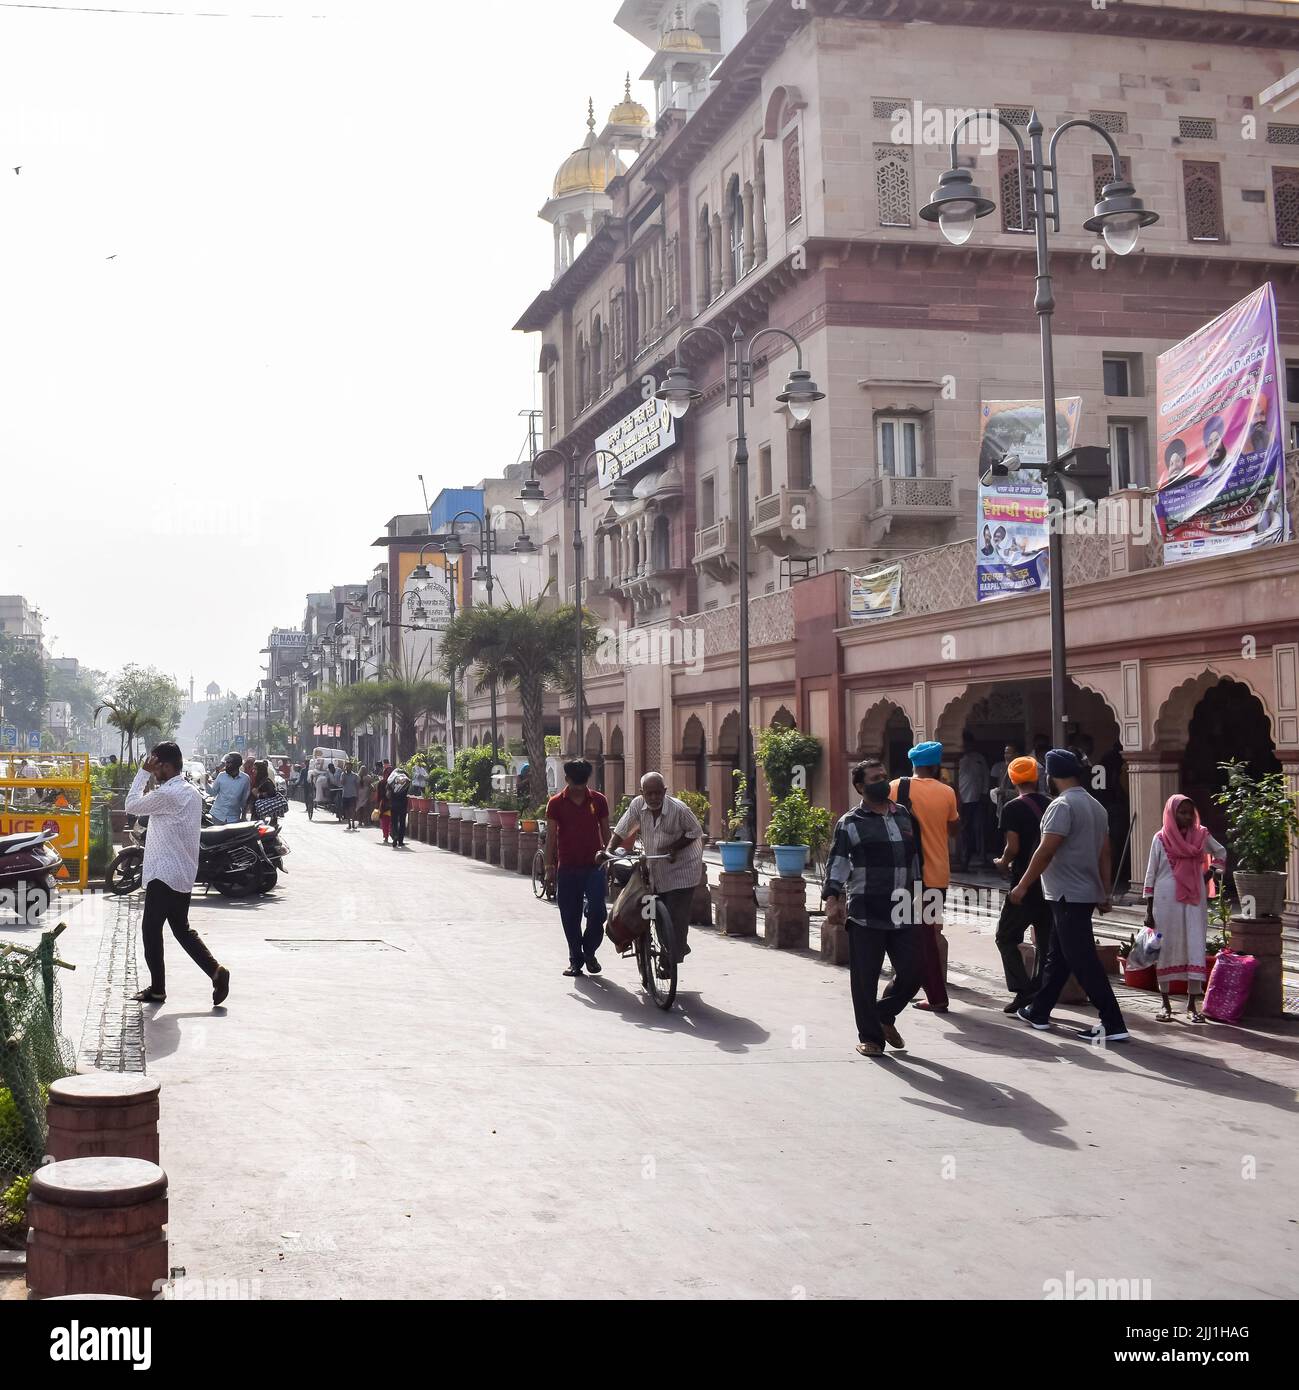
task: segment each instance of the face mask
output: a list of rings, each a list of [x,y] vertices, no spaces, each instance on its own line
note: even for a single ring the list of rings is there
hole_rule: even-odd
[[[889,800],[890,792],[890,783],[886,780],[864,783],[863,792],[867,800],[875,804],[881,804]]]

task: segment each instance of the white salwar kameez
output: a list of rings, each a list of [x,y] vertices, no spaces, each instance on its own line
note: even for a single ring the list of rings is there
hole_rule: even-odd
[[[1187,982],[1189,995],[1204,994],[1206,978],[1206,944],[1208,928],[1208,908],[1207,887],[1201,875],[1198,903],[1185,903],[1177,900],[1175,875],[1161,838],[1157,833],[1152,840],[1144,886],[1144,897],[1152,899],[1155,929],[1162,934],[1157,964],[1158,987],[1165,992],[1173,982]],[[1204,846],[1214,865],[1225,864],[1225,849],[1210,836]]]

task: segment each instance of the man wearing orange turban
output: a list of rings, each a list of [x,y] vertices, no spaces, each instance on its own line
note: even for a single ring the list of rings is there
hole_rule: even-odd
[[[1030,888],[1022,904],[1012,904],[1008,896],[1003,901],[995,941],[1002,959],[1006,982],[1014,997],[1004,1010],[1009,1015],[1029,1003],[1039,987],[1050,940],[1052,916],[1039,882]],[[1037,790],[1040,768],[1034,757],[1022,756],[1011,760],[1006,773],[1018,795],[1000,806],[999,827],[1004,837],[1004,849],[994,866],[1009,874],[1012,889],[1023,875],[1040,840],[1040,823],[1049,801]],[[1035,969],[1031,978],[1025,967],[1020,946],[1030,925],[1034,929]]]

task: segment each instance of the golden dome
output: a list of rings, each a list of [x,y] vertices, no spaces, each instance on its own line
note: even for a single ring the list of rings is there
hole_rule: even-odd
[[[603,192],[609,183],[622,172],[616,153],[603,145],[596,136],[593,102],[588,101],[588,134],[582,145],[563,162],[555,177],[552,196],[559,197],[577,192]]]
[[[620,125],[630,125],[646,127],[650,124],[650,118],[646,108],[631,98],[630,77],[629,72],[626,78],[624,98],[622,102],[613,108],[609,117],[609,124]]]
[[[673,27],[665,32],[660,43],[659,51],[693,53],[703,53],[707,51],[701,37],[693,28],[686,24],[682,7],[677,7]]]

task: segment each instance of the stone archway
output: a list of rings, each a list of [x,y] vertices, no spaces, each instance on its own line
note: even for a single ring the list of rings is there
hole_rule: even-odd
[[[575,759],[579,756],[579,752],[577,732],[575,727],[570,727],[567,736],[565,746],[565,757],[569,759]]]
[[[679,774],[688,770],[693,782],[693,790],[707,793],[707,743],[703,722],[693,713],[686,722],[682,735],[681,754],[678,760]]]
[[[625,777],[624,736],[620,725],[615,724],[610,731],[607,751],[604,758],[605,770],[605,793],[610,805],[611,812],[615,809],[625,793]]]
[[[1189,715],[1179,769],[1179,790],[1194,799],[1205,824],[1220,841],[1226,833],[1225,818],[1212,799],[1225,785],[1226,777],[1218,764],[1237,759],[1245,761],[1254,777],[1282,770],[1272,737],[1270,718],[1262,701],[1243,683],[1224,676],[1202,692]]]
[[[796,719],[782,703],[773,715],[770,721],[770,727],[777,728],[793,729],[797,727]]]
[[[716,751],[707,756],[708,790],[714,835],[719,837],[725,834],[726,817],[733,803],[736,787],[734,773],[740,766],[740,716],[738,710],[733,710],[722,720],[714,745]]]
[[[868,757],[881,757],[892,774],[900,767],[905,769],[905,756],[912,744],[912,727],[906,711],[894,701],[882,698],[868,709],[859,723],[854,754],[855,761]],[[902,762],[897,764],[892,760],[891,743],[904,736],[907,744],[902,749]]]
[[[587,728],[582,755],[593,767],[591,782],[595,789],[605,792],[605,766],[603,736],[599,725],[592,721]]]

